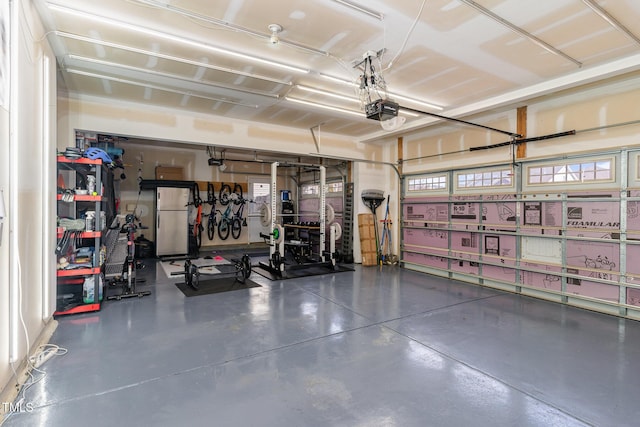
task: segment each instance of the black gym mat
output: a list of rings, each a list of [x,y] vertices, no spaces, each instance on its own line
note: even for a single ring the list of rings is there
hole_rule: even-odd
[[[328,274],[350,271],[354,271],[354,268],[346,265],[337,264],[335,271],[327,267],[319,266],[307,266],[301,267],[296,265],[292,268],[285,267],[285,276],[281,277],[259,266],[257,267],[252,267],[252,272],[259,274],[262,276],[271,280],[281,280]]]
[[[227,278],[200,280],[198,286],[198,291],[183,282],[175,284],[186,297],[191,297],[238,290],[247,289],[255,287],[259,287],[262,286],[248,279],[246,279],[245,283],[241,283],[235,280],[235,277],[231,277]]]

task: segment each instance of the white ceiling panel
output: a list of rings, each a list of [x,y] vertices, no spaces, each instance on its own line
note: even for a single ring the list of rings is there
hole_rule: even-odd
[[[235,119],[249,120],[307,129],[323,122],[323,130],[365,141],[380,133],[379,123],[365,118],[352,85],[363,71],[353,65],[372,53],[380,53],[377,69],[387,83],[389,99],[399,94],[442,107],[438,110],[395,98],[402,106],[443,114],[472,110],[474,104],[490,111],[493,98],[504,104],[510,93],[548,91],[544,84],[574,78],[577,86],[587,70],[603,70],[603,77],[640,69],[640,64],[624,60],[640,54],[640,8],[638,0],[539,0],[531,3],[520,0],[368,0],[350,0],[354,8],[333,0],[314,1],[214,0],[36,0],[60,65],[62,89],[72,95],[100,96]],[[427,124],[423,117],[407,117],[406,129]],[[274,44],[269,26],[273,23],[283,27]],[[331,107],[361,112],[360,116],[324,108]],[[286,98],[300,99],[316,105],[293,102]],[[362,12],[363,8],[381,16],[377,17]],[[341,78],[342,84],[324,77]],[[352,98],[344,101],[332,94]],[[595,11],[608,12],[608,18]]]

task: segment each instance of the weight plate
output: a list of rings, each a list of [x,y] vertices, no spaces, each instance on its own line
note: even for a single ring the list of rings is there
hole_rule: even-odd
[[[330,228],[332,226],[334,226],[336,230],[335,235],[336,233],[335,239],[336,241],[340,239],[342,235],[342,228],[339,222],[334,222],[330,224]]]
[[[271,210],[268,204],[267,203],[263,203],[260,207],[260,221],[262,226],[264,227],[268,227],[271,223]]]
[[[274,239],[277,244],[281,243],[283,241],[284,237],[284,231],[283,227],[279,224],[276,224],[276,228],[274,230]]]
[[[196,265],[192,264],[190,267],[191,284],[190,282],[191,287],[195,289],[196,290],[198,290],[199,286],[199,273],[198,268]]]
[[[244,267],[243,271],[245,275],[245,279],[249,277],[251,273],[251,261],[249,256],[245,254],[242,258],[242,263]]]
[[[236,279],[239,283],[244,284],[247,276],[245,272],[245,265],[241,262],[236,265]]]
[[[335,211],[332,205],[326,204],[325,207],[325,221],[326,223],[330,223],[334,221],[335,217]]]

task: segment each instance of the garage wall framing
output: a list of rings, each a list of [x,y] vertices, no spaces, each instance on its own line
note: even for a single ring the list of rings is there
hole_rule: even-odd
[[[640,316],[640,267],[632,261],[640,258],[640,150],[634,148],[577,156],[567,156],[521,162],[513,165],[496,165],[490,167],[403,176],[401,211],[402,265],[407,268],[459,280],[638,320]],[[508,166],[514,172],[508,185],[499,185],[503,177],[494,173]],[[460,187],[460,176],[478,178],[471,186]],[[427,184],[416,190],[415,182]],[[441,176],[446,176],[446,186],[441,183]],[[548,172],[541,183],[541,171]]]

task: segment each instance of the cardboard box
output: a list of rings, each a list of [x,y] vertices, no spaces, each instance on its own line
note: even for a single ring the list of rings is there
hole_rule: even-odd
[[[361,240],[370,239],[374,239],[375,237],[374,230],[372,226],[364,225],[359,225],[359,232],[360,238]]]
[[[360,238],[361,242],[364,239],[370,239],[375,238],[375,231],[373,219],[373,214],[358,214],[358,223]]]
[[[362,266],[370,266],[377,265],[377,250],[375,236],[375,224],[373,214],[358,214],[358,223],[360,238],[360,243],[362,259]]]
[[[373,214],[369,213],[361,213],[363,214],[358,214],[358,224],[361,225],[370,225],[374,223],[374,221]]]
[[[362,252],[362,265],[365,266],[373,266],[377,265],[377,252],[373,251],[374,252]]]
[[[180,181],[184,180],[184,172],[182,167],[157,166],[155,170],[156,176],[156,180],[176,180]]]
[[[361,248],[361,252],[376,252],[376,246],[375,239],[368,239],[362,240],[361,238],[360,244]]]

